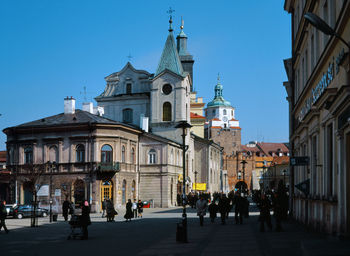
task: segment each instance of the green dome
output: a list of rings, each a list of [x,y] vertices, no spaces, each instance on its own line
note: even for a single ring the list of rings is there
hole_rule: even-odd
[[[231,103],[230,102],[225,100],[223,97],[222,90],[223,92],[223,87],[218,78],[218,82],[215,87],[215,96],[213,100],[207,104],[207,107],[215,107],[222,106],[231,107]]]

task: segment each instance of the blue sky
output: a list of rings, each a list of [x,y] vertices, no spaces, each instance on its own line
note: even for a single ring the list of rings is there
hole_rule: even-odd
[[[170,6],[175,9],[174,18],[175,35],[179,32],[180,20],[182,15],[185,23],[184,30],[188,37],[188,50],[194,57],[194,88],[206,103],[213,99],[218,71],[224,88],[223,95],[236,109],[236,116],[242,128],[242,144],[254,140],[270,142],[288,142],[288,104],[282,83],[287,79],[282,60],[291,56],[290,17],[283,9],[283,1],[278,0],[260,1],[223,0],[213,1],[206,0],[196,1],[181,0],[143,1],[114,1],[110,0],[90,1],[67,0],[51,1],[2,0],[0,4],[0,89],[0,129],[49,116],[63,112],[63,99],[67,96],[75,96],[79,109],[84,99],[83,86],[87,86],[87,98],[91,100],[102,92],[105,86],[104,77],[123,68],[128,60],[127,55],[132,54],[131,62],[136,69],[144,69],[151,73],[155,72],[168,32],[168,16],[166,12]],[[0,134],[0,151],[5,149],[6,135]]]

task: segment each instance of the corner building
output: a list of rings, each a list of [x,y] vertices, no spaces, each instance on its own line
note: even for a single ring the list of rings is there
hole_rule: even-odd
[[[305,156],[310,158],[309,166],[292,166],[290,176],[290,189],[291,197],[290,208],[295,219],[319,231],[340,235],[350,232],[350,94],[349,49],[344,43],[334,36],[329,36],[312,26],[304,17],[305,12],[314,13],[326,22],[337,34],[349,43],[350,37],[350,1],[338,0],[313,0],[309,1],[301,0],[286,0],[284,4],[284,10],[291,14],[292,36],[292,58],[284,60],[288,80],[284,84],[288,95],[290,123],[290,144],[292,157]],[[301,184],[306,184],[306,190],[302,191],[294,187]]]

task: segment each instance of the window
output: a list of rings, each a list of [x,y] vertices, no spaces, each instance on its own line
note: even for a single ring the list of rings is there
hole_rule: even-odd
[[[33,148],[30,146],[29,146],[25,148],[24,151],[24,162],[25,164],[29,164],[33,163]]]
[[[213,109],[212,112],[213,115],[215,115],[215,109]]]
[[[162,91],[165,95],[169,95],[172,91],[172,86],[169,84],[165,84],[164,86],[163,84]]]
[[[311,69],[313,69],[315,64],[315,50],[314,39],[314,35],[312,35],[311,38],[310,46],[311,48]]]
[[[106,145],[103,146],[101,150],[101,162],[106,163],[111,163],[113,161],[113,157],[112,156],[113,150],[111,146],[106,144]]]
[[[151,149],[148,154],[149,162],[148,160],[149,164],[155,164],[156,162],[156,151],[153,149]]]
[[[330,196],[334,195],[333,194],[333,175],[334,177],[333,170],[333,164],[334,160],[333,155],[333,124],[331,124],[327,126],[327,145],[326,149],[327,163],[327,167],[328,179],[326,176],[326,179],[328,183],[327,190],[327,194]]]
[[[125,163],[125,146],[122,146],[122,153],[121,158],[122,156],[122,162]]]
[[[172,118],[171,113],[171,104],[169,102],[165,102],[163,105],[163,121],[171,121]]]
[[[85,149],[84,145],[79,144],[78,146],[77,144],[76,151],[76,162],[81,162],[79,163],[85,162]]]
[[[225,108],[223,111],[223,115],[227,115],[227,112]]]
[[[126,94],[131,94],[132,92],[132,84],[131,83],[127,83],[126,86]]]
[[[133,163],[134,165],[135,161],[135,149],[133,148],[131,148],[131,163]]]
[[[126,123],[132,123],[133,121],[133,110],[129,108],[125,109],[123,109],[123,122]]]
[[[57,162],[58,157],[57,156],[58,154],[58,150],[56,146],[50,146],[49,151],[49,161],[52,162]]]

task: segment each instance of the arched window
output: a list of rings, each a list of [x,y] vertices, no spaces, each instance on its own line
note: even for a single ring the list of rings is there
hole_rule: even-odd
[[[175,150],[171,149],[170,158],[170,164],[174,164],[174,151]]]
[[[133,199],[136,199],[136,183],[134,179],[132,182],[132,186],[131,190],[132,188],[132,193]]]
[[[58,152],[57,146],[50,146],[49,151],[49,161],[52,162],[57,162],[58,156],[57,158]]]
[[[101,148],[101,162],[106,163],[111,163],[113,160],[113,155],[112,157],[113,150],[111,146],[106,144]]]
[[[166,101],[163,105],[163,121],[171,121],[172,118],[171,113],[171,103],[167,102]]]
[[[85,149],[84,145],[80,144],[78,146],[77,144],[76,151],[76,162],[80,162],[81,163],[85,162]]]
[[[223,111],[223,115],[227,115],[227,112],[225,108]]]
[[[125,109],[123,109],[123,122],[126,123],[132,123],[133,121],[133,110],[129,108]]]
[[[156,162],[156,151],[153,149],[151,149],[148,154],[148,159],[149,159],[148,163],[151,164],[155,164]]]
[[[122,146],[122,157],[121,155],[122,159],[122,162],[125,163],[125,146]]]
[[[29,164],[33,163],[33,150],[32,146],[29,146],[25,148],[24,151],[24,162],[25,164]]]
[[[134,164],[135,162],[135,149],[133,148],[131,148],[131,160],[130,158],[131,162],[132,163]]]
[[[131,94],[132,92],[132,84],[131,83],[127,83],[126,86],[126,94]]]

